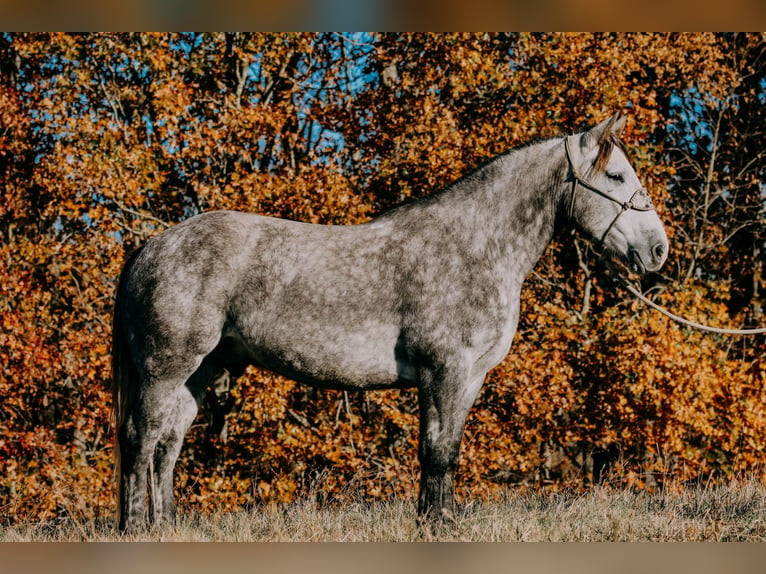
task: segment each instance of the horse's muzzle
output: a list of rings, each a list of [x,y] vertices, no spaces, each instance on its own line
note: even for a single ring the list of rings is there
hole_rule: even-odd
[[[637,274],[644,274],[648,272],[656,272],[661,268],[667,258],[668,248],[668,243],[666,238],[662,237],[651,243],[648,249],[641,249],[629,248],[627,262],[631,271]]]

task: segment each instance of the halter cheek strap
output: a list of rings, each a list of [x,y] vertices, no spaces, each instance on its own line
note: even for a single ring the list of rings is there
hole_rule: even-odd
[[[620,210],[603,233],[599,241],[602,244],[613,227],[621,215],[629,210],[644,211],[654,211],[655,209],[650,197],[646,188],[637,188],[626,203],[616,198],[586,181],[580,174],[572,158],[569,141],[570,137],[565,137],[565,149],[572,176],[572,188],[569,206],[569,219],[572,220],[573,215],[575,194],[578,184],[583,187],[621,206]]]

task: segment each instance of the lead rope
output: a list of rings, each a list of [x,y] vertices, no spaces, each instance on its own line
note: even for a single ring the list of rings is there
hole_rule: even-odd
[[[618,281],[632,294],[645,304],[673,320],[687,326],[704,331],[727,335],[750,335],[766,333],[766,328],[740,329],[732,329],[720,328],[702,324],[686,319],[674,314],[663,307],[655,303],[646,297],[631,283],[618,272],[614,273]]]

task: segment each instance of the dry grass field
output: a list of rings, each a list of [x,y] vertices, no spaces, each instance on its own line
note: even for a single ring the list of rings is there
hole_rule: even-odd
[[[511,489],[501,501],[469,503],[463,507],[455,523],[432,527],[421,527],[416,524],[414,499],[379,502],[358,501],[350,504],[318,504],[314,497],[287,505],[266,506],[234,513],[205,514],[181,511],[177,525],[153,529],[139,535],[123,536],[116,533],[110,521],[82,521],[69,518],[48,523],[11,525],[0,530],[0,541],[208,541],[265,542],[269,541],[336,542],[355,541],[378,542],[438,541],[506,542],[527,541],[593,542],[614,541],[727,541],[766,542],[766,487],[761,481],[748,479],[717,486],[694,486],[655,492],[635,492],[604,486],[581,492],[524,492]]]

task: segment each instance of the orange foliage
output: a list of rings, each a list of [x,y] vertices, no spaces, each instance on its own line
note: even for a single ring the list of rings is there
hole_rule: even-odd
[[[762,256],[747,250],[764,242],[758,195],[765,159],[733,141],[755,131],[739,111],[761,101],[764,35],[662,34],[399,34],[345,36],[329,34],[4,34],[0,35],[0,396],[0,514],[5,521],[113,515],[108,340],[115,283],[125,254],[165,228],[205,209],[240,209],[317,223],[356,224],[404,199],[430,194],[497,153],[535,138],[573,131],[626,106],[632,115],[625,137],[637,169],[657,201],[675,249],[662,277],[649,278],[666,289],[656,297],[682,314],[712,323],[731,324],[757,319],[763,285]],[[766,447],[766,389],[763,337],[736,342],[684,329],[631,303],[600,273],[597,258],[568,236],[548,250],[524,289],[520,329],[509,358],[490,374],[466,426],[457,486],[461,495],[490,496],[508,484],[588,484],[611,457],[611,472],[626,484],[644,488],[666,480],[725,479],[738,472],[763,472]],[[216,411],[213,392],[189,435],[177,469],[177,491],[187,505],[215,509],[286,500],[315,491],[334,501],[357,493],[376,498],[411,496],[417,485],[417,403],[415,390],[348,393],[310,389],[253,368],[219,401],[230,402],[224,433],[211,431]],[[681,122],[674,100],[698,94],[699,118],[720,114],[718,164],[705,171],[710,145],[672,151],[689,144],[669,128]],[[728,189],[716,202],[694,190],[713,190]],[[690,197],[707,208],[686,209]],[[755,111],[748,121],[764,121]]]

